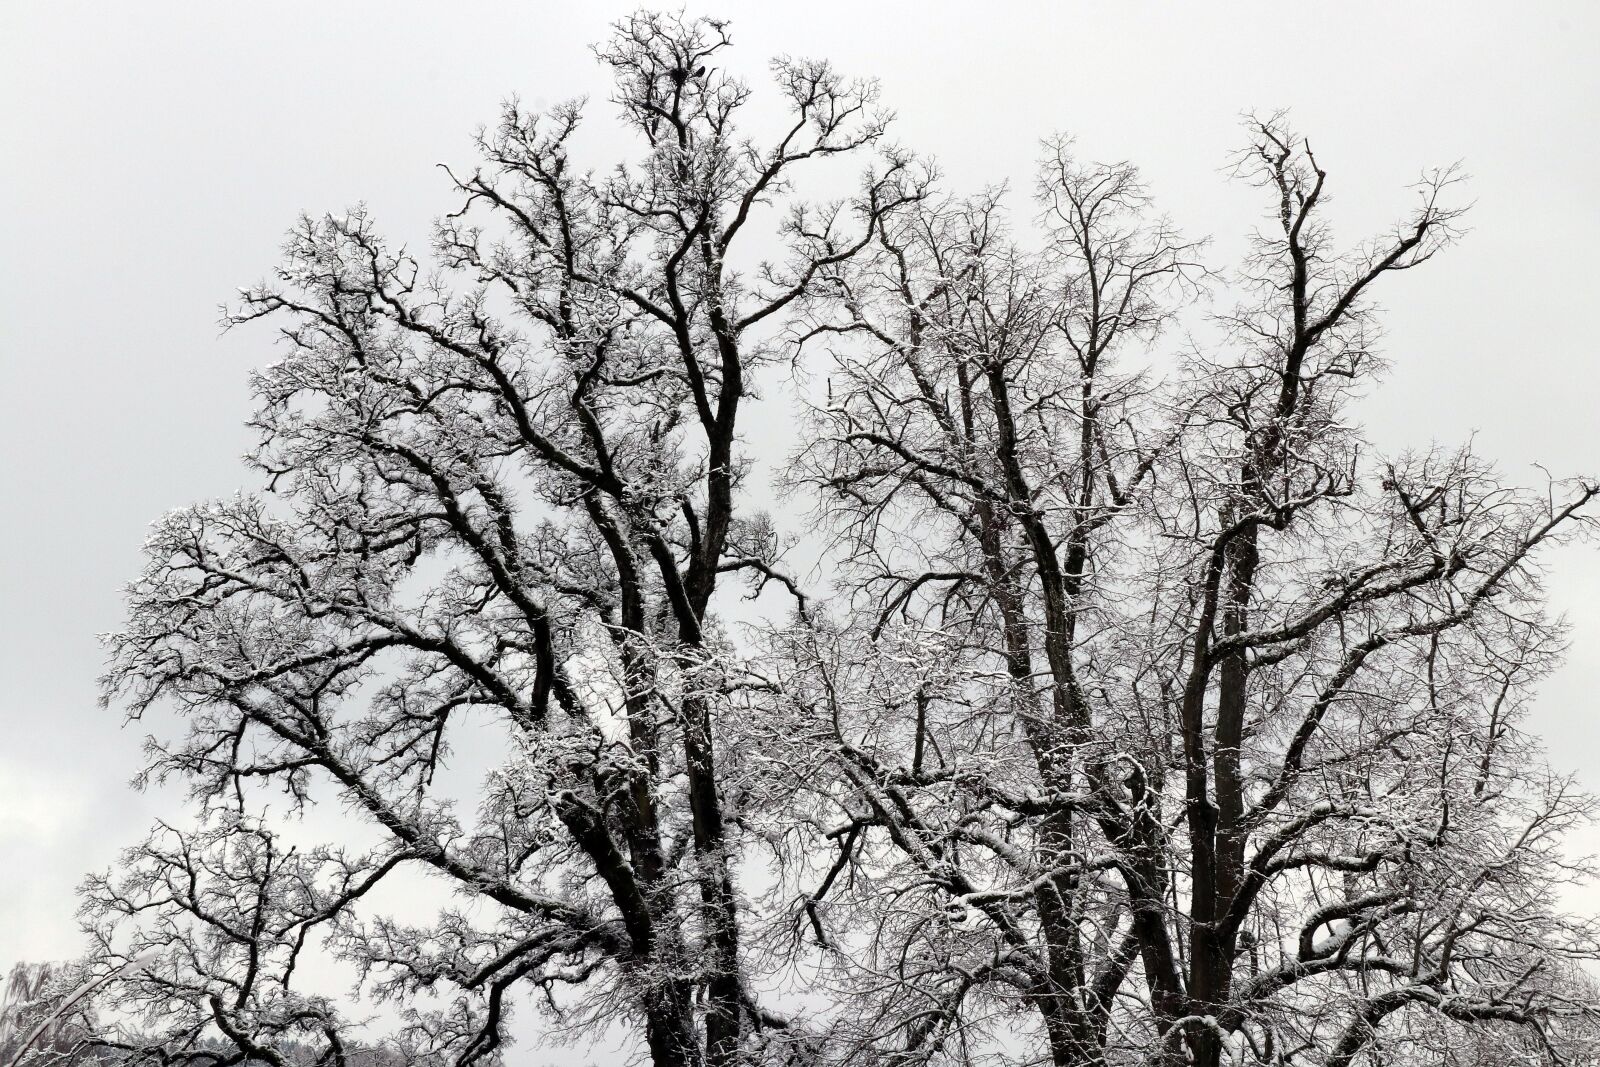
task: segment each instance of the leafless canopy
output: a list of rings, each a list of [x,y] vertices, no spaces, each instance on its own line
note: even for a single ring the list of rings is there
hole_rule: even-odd
[[[175,511],[158,523],[105,679],[108,702],[182,717],[151,744],[149,776],[188,783],[194,816],[157,829],[85,890],[94,969],[154,961],[105,987],[101,1045],[128,1063],[498,1063],[513,1005],[568,1039],[621,1039],[652,1064],[1282,1064],[1574,1062],[1600,1052],[1592,929],[1556,906],[1558,885],[1587,875],[1563,859],[1562,835],[1590,810],[1518,727],[1533,686],[1560,654],[1561,628],[1542,612],[1538,551],[1582,530],[1599,485],[1577,480],[1521,491],[1466,449],[1381,457],[1363,440],[1350,406],[1377,370],[1375,297],[1391,274],[1421,266],[1459,235],[1454,173],[1428,174],[1401,224],[1365,244],[1337,242],[1326,220],[1328,173],[1280,115],[1251,119],[1236,169],[1269,209],[1245,262],[1225,273],[1161,215],[1132,165],[1089,163],[1066,138],[1046,143],[1033,199],[943,192],[931,168],[888,143],[875,87],[808,60],[771,64],[786,120],[764,141],[738,132],[750,87],[726,71],[726,24],[639,13],[597,50],[639,154],[610,171],[588,172],[570,156],[584,108],[506,109],[436,230],[433,266],[385,243],[363,212],[301,220],[273,282],[245,291],[228,322],[277,324],[285,355],[255,378],[262,493]],[[805,434],[784,481],[815,509],[810,595],[781,558],[794,539],[750,505],[740,419],[789,417],[753,387],[786,364],[805,370]],[[335,801],[366,827],[366,844],[304,841],[289,812]],[[855,190],[837,202],[802,200],[793,182],[850,155]],[[307,978],[332,960],[352,969],[359,999],[391,1006],[386,1026]],[[489,743],[497,765],[464,796],[449,754]],[[393,912],[419,884],[449,886],[459,903],[429,916]],[[726,621],[741,588],[768,609],[753,626]]]

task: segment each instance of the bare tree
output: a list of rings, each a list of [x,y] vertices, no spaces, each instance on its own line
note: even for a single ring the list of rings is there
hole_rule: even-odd
[[[1274,213],[1235,280],[1242,298],[1164,381],[1152,378],[1148,345],[1203,279],[1195,247],[1154,216],[1132,167],[1085,164],[1055,141],[1041,170],[1042,247],[1023,249],[1009,234],[996,196],[926,204],[878,231],[873,254],[840,266],[810,295],[799,343],[829,349],[829,382],[801,468],[834,523],[850,595],[839,618],[778,634],[790,720],[780,732],[818,750],[799,784],[834,863],[800,905],[862,1003],[855,1041],[890,1062],[969,1058],[989,1039],[1014,1050],[1026,1012],[1051,1063],[1353,1063],[1381,1045],[1385,1021],[1397,1015],[1520,1027],[1547,1050],[1597,1003],[1568,961],[1594,958],[1592,930],[1555,910],[1549,887],[1573,876],[1555,844],[1589,804],[1546,770],[1516,727],[1527,692],[1557,653],[1560,629],[1541,613],[1535,551],[1577,527],[1600,486],[1585,481],[1521,493],[1466,451],[1372,459],[1349,419],[1349,398],[1374,375],[1372,291],[1387,275],[1423,264],[1456,235],[1450,171],[1425,178],[1416,212],[1390,234],[1343,254],[1323,223],[1326,176],[1308,146],[1276,117],[1255,121],[1238,173],[1269,192]]]
[[[577,1037],[625,1027],[655,1065],[1041,1062],[1060,1065],[1559,1061],[1595,1048],[1594,930],[1559,911],[1552,887],[1588,874],[1563,858],[1561,837],[1590,810],[1518,727],[1533,687],[1560,655],[1561,627],[1542,613],[1537,552],[1581,530],[1600,485],[1576,480],[1522,491],[1466,450],[1376,458],[1352,420],[1351,400],[1377,372],[1375,293],[1389,275],[1422,265],[1458,235],[1452,172],[1426,177],[1415,212],[1389,234],[1342,251],[1325,225],[1326,173],[1278,115],[1253,122],[1237,172],[1266,192],[1272,210],[1244,265],[1225,276],[1154,209],[1134,167],[1085,163],[1067,139],[1047,143],[1033,229],[1013,234],[1002,190],[964,199],[934,192],[931,169],[887,145],[875,88],[808,61],[772,64],[788,117],[771,143],[745,141],[735,126],[751,90],[723,70],[726,24],[639,13],[597,50],[640,155],[597,177],[570,157],[582,108],[507,109],[436,231],[434,268],[382,241],[363,212],[301,221],[274,282],[245,291],[228,323],[276,322],[287,354],[255,378],[264,493],[176,511],[157,524],[125,629],[112,637],[106,700],[177,709],[182,725],[151,744],[150,777],[187,783],[196,816],[155,830],[85,892],[97,974],[148,961],[105,987],[101,1047],[134,1064],[498,1062],[512,1008],[542,1003],[550,1029]],[[826,603],[784,571],[778,526],[748,505],[738,433],[760,372],[783,357],[819,380],[790,485],[820,502]],[[339,803],[362,819],[376,843],[312,842],[268,806]],[[325,950],[355,971],[359,996],[395,1006],[390,1037],[305,979]],[[794,172],[833,155],[870,159],[853,196],[819,206],[796,197]],[[718,618],[731,575],[785,599],[749,639]],[[419,871],[460,899],[416,924],[386,909]],[[476,793],[464,793],[449,758],[476,745],[497,755]],[[1226,312],[1201,316],[1195,296],[1227,284]]]
[[[872,83],[847,81],[822,62],[779,60],[772,69],[789,117],[772,145],[743,140],[734,124],[751,90],[718,67],[729,38],[722,22],[643,14],[624,20],[596,55],[613,72],[622,124],[642,141],[641,157],[597,178],[568,156],[582,109],[574,102],[534,116],[513,105],[479,140],[481,167],[454,179],[464,203],[437,226],[438,272],[384,244],[363,212],[301,222],[273,283],[246,291],[228,323],[278,322],[288,354],[256,378],[258,450],[269,493],[176,511],[157,526],[126,630],[114,637],[106,692],[141,714],[161,700],[181,708],[188,732],[154,747],[150,774],[188,780],[201,812],[200,828],[163,827],[87,891],[100,955],[111,960],[154,949],[162,964],[120,988],[118,1005],[157,1022],[122,1043],[131,1054],[168,1062],[288,1062],[283,1042],[313,1043],[321,1063],[356,1062],[337,1004],[298,992],[295,970],[311,935],[326,930],[376,994],[406,1004],[401,1046],[407,1060],[486,1061],[500,1045],[511,991],[542,988],[569,1025],[637,1019],[653,1063],[730,1065],[786,1023],[757,1004],[734,878],[738,853],[714,739],[718,708],[743,684],[710,615],[720,576],[736,569],[775,574],[758,517],[740,513],[737,424],[754,375],[772,353],[758,338],[825,271],[853,257],[921,181],[907,158],[879,153],[855,198],[817,206],[792,196],[791,174],[807,160],[872,151],[885,131]],[[386,832],[377,848],[291,847],[253,810],[271,785],[299,806],[333,795]],[[408,867],[442,876],[466,902],[424,928],[359,913],[358,904]],[[507,758],[476,798],[451,797],[434,775],[468,718],[500,730]],[[742,275],[729,262],[774,211],[777,235]],[[204,1039],[221,1034],[233,1051],[221,1061]]]

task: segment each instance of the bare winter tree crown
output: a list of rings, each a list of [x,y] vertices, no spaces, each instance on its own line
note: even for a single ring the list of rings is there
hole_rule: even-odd
[[[1261,191],[1264,217],[1244,262],[1225,267],[1161,215],[1132,165],[1091,163],[1069,139],[1046,141],[1032,200],[949,192],[924,160],[893,144],[876,86],[805,59],[770,64],[785,120],[758,135],[739,125],[754,89],[730,72],[728,23],[639,12],[594,52],[615,78],[613,112],[639,151],[617,167],[568,154],[588,107],[508,108],[478,142],[426,259],[385,242],[364,212],[301,219],[270,282],[244,291],[227,322],[275,327],[283,349],[255,378],[258,492],[175,511],[158,522],[104,681],[108,704],[178,714],[150,743],[148,777],[186,785],[192,814],[153,832],[84,889],[90,978],[142,961],[96,992],[95,1054],[134,1065],[506,1063],[512,1010],[524,1032],[623,1045],[656,1067],[833,1064],[1278,1065],[1580,1063],[1600,1055],[1595,926],[1558,909],[1555,889],[1590,873],[1564,857],[1563,836],[1592,812],[1519,726],[1534,686],[1561,653],[1561,627],[1542,610],[1540,552],[1593,526],[1594,480],[1517,489],[1467,449],[1383,457],[1363,437],[1351,402],[1376,381],[1377,298],[1391,274],[1422,266],[1459,235],[1456,175],[1430,173],[1396,228],[1365,242],[1337,238],[1326,223],[1329,172],[1280,114],[1250,120],[1235,175]],[[782,483],[812,520],[754,510],[742,432],[756,420],[801,418],[803,431]],[[359,835],[311,844],[288,815],[314,804],[348,813]],[[803,412],[756,396],[758,379],[794,365],[809,377]],[[836,156],[860,179],[842,200],[808,199],[806,177]],[[495,767],[464,790],[450,755],[488,749]],[[448,887],[449,907],[404,910],[415,886]],[[732,622],[730,606],[761,591],[758,622]],[[332,972],[356,979],[354,998],[317,982]]]

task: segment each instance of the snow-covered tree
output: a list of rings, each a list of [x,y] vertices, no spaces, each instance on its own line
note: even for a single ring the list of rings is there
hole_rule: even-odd
[[[1327,176],[1308,146],[1276,116],[1252,122],[1238,174],[1267,191],[1271,218],[1232,277],[1202,272],[1198,249],[1155,214],[1133,168],[1083,163],[1066,140],[1050,143],[1037,190],[1043,220],[1036,240],[1012,236],[997,197],[926,202],[880,229],[872,253],[832,270],[808,297],[801,344],[826,349],[828,394],[816,407],[796,480],[814,487],[837,536],[844,595],[830,620],[777,633],[788,713],[773,739],[790,738],[805,778],[788,784],[834,862],[803,906],[856,1004],[856,1042],[895,1063],[967,1057],[983,1046],[1064,1065],[1114,1062],[1351,1064],[1386,1047],[1390,1020],[1519,1028],[1526,1048],[1551,1047],[1597,1004],[1574,962],[1595,957],[1593,930],[1559,913],[1553,891],[1573,877],[1558,842],[1590,809],[1517,729],[1528,692],[1559,651],[1559,627],[1542,613],[1536,552],[1578,528],[1600,485],[1582,481],[1518,491],[1467,450],[1379,458],[1362,438],[1349,403],[1376,371],[1374,293],[1388,275],[1420,266],[1457,235],[1451,172],[1426,177],[1415,212],[1387,236],[1341,251],[1323,219]],[[1174,364],[1159,365],[1151,347],[1197,285],[1229,281],[1222,312]]]
[[[220,1032],[245,1056],[272,1062],[279,1041],[321,1041],[326,1062],[346,1062],[345,1020],[334,1001],[300,994],[292,979],[308,938],[327,933],[378,994],[406,1004],[406,1056],[480,1062],[499,1047],[510,991],[542,987],[567,1024],[636,1022],[654,1063],[729,1065],[787,1024],[758,1004],[733,870],[738,851],[715,743],[719,710],[744,681],[708,608],[725,573],[774,573],[768,525],[736,504],[746,464],[735,433],[757,369],[782,351],[761,341],[820,273],[853,257],[922,180],[906,158],[874,150],[885,130],[872,83],[848,81],[822,62],[778,60],[771,68],[787,118],[771,143],[747,140],[735,124],[753,91],[719,66],[728,37],[722,22],[641,14],[624,21],[596,55],[614,73],[620,121],[640,142],[640,156],[596,175],[568,154],[583,108],[573,102],[534,116],[513,106],[480,138],[481,166],[455,178],[463,202],[437,225],[437,269],[385,244],[362,212],[301,222],[274,282],[246,291],[229,322],[277,322],[289,352],[255,379],[264,493],[177,511],[157,524],[126,630],[113,637],[108,690],[139,713],[164,700],[183,710],[188,732],[155,747],[150,774],[188,780],[200,810],[198,826],[163,826],[87,892],[100,952],[110,959],[154,949],[163,965],[120,987],[120,1007],[154,1013],[135,1044],[175,1055]],[[377,848],[293,848],[252,806],[270,785],[304,806],[327,789],[386,832]],[[361,900],[408,867],[448,880],[465,903],[424,928],[359,914]],[[477,797],[450,796],[434,779],[458,732],[490,725],[506,756]],[[809,160],[866,153],[858,194],[821,205],[796,199],[790,181]],[[769,259],[730,264],[760,226]],[[437,1007],[410,1006],[433,990]]]
[[[103,987],[104,1047],[131,1063],[489,1063],[501,1060],[513,1006],[573,1040],[624,1036],[657,1067],[770,1063],[1336,1064],[1506,1061],[1593,1054],[1595,936],[1555,904],[1560,883],[1586,876],[1561,853],[1562,834],[1590,811],[1518,727],[1533,687],[1560,654],[1561,627],[1542,612],[1537,552],[1581,529],[1600,485],[1580,481],[1518,490],[1468,450],[1377,457],[1350,410],[1378,369],[1375,295],[1390,274],[1420,266],[1458,235],[1452,173],[1427,177],[1415,212],[1391,233],[1346,250],[1327,230],[1322,166],[1278,116],[1254,122],[1237,170],[1272,207],[1247,261],[1228,274],[1157,214],[1133,167],[1086,163],[1067,139],[1047,144],[1035,227],[1010,224],[1003,193],[963,199],[937,190],[933,169],[887,144],[874,88],[809,60],[772,63],[785,118],[766,141],[739,132],[750,88],[724,70],[725,23],[640,13],[597,49],[638,155],[597,173],[574,156],[582,106],[505,110],[436,230],[431,265],[385,242],[363,211],[300,222],[274,281],[245,291],[228,322],[276,324],[287,351],[254,379],[261,493],[179,510],[158,523],[105,679],[108,702],[179,717],[152,742],[148,776],[188,786],[194,816],[161,825],[85,891],[95,975],[141,962]],[[784,525],[752,507],[740,426],[790,415],[754,389],[780,363],[802,368],[811,405],[786,485],[818,507],[815,589],[783,569]],[[836,203],[801,200],[792,179],[832,156],[853,157],[854,192]],[[292,814],[337,806],[365,824],[365,839],[310,842]],[[388,1030],[307,976],[348,966],[360,999],[393,1006]],[[777,591],[761,623],[740,629],[721,610],[742,589]],[[395,911],[421,884],[456,894],[435,916]],[[464,783],[450,755],[488,749],[493,767]]]

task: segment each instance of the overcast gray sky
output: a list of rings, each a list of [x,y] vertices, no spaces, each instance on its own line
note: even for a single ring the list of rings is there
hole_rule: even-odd
[[[118,625],[120,585],[135,574],[147,523],[171,507],[253,486],[242,464],[249,369],[273,357],[266,331],[218,336],[216,306],[272,267],[282,233],[300,211],[337,210],[364,199],[385,231],[420,242],[433,215],[453,207],[436,161],[470,162],[469,133],[513,93],[534,104],[589,93],[593,123],[606,122],[604,78],[586,50],[629,5],[522,3],[133,3],[8,0],[0,11],[0,509],[0,964],[75,954],[74,884],[140,834],[158,803],[129,791],[142,733],[96,705],[97,635]],[[1600,369],[1591,322],[1600,274],[1600,5],[1586,2],[1341,4],[1233,3],[716,3],[690,10],[733,19],[731,66],[760,86],[769,55],[830,56],[843,70],[880,77],[904,144],[938,156],[953,188],[1029,183],[1039,137],[1071,131],[1087,156],[1138,161],[1160,202],[1189,235],[1214,234],[1219,259],[1234,248],[1261,208],[1259,193],[1225,181],[1241,110],[1289,107],[1331,173],[1341,237],[1355,241],[1411,207],[1405,187],[1424,167],[1463,159],[1475,204],[1466,243],[1387,288],[1389,380],[1360,412],[1385,449],[1476,438],[1514,479],[1536,481],[1535,461],[1558,473],[1600,473]],[[1550,742],[1554,763],[1600,790],[1592,693],[1600,692],[1600,547],[1553,557],[1551,592],[1576,626],[1569,666],[1547,684],[1534,725]],[[1576,903],[1600,911],[1600,892]]]

